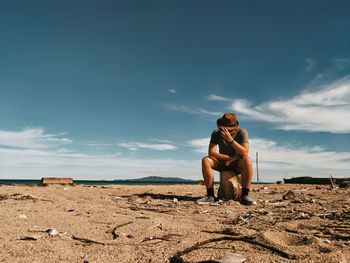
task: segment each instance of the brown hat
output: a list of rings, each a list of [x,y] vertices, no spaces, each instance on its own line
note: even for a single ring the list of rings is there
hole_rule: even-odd
[[[225,113],[222,117],[217,120],[217,125],[219,126],[223,126],[229,129],[232,128],[233,128],[239,125],[239,123],[235,114],[229,113]]]

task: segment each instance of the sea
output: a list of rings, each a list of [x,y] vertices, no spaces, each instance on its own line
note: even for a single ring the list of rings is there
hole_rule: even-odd
[[[151,181],[143,180],[74,180],[75,185],[76,184],[89,185],[171,185],[180,184],[193,185],[198,184],[198,181],[192,180],[182,180],[176,181],[178,180],[170,181],[166,180],[166,181],[162,180],[156,181],[158,180],[149,180]],[[41,180],[27,179],[0,179],[0,185],[12,185],[16,184],[25,185],[37,185],[41,183]],[[261,182],[258,184],[271,184],[271,182]],[[219,182],[215,181],[214,184],[219,184]],[[253,184],[257,184],[259,183],[253,182],[251,183]]]
[[[192,181],[188,180],[184,181],[153,181],[155,180],[149,181],[125,180],[110,180],[112,181],[106,180],[74,180],[74,184],[93,185],[147,185],[164,185],[185,184],[197,184],[197,181]],[[15,184],[32,185],[36,185],[41,183],[41,180],[18,179],[17,179],[0,179],[0,185],[11,185]]]

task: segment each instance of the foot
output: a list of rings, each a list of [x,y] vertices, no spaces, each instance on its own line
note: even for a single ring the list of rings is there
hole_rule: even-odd
[[[215,197],[213,196],[207,196],[209,195],[206,196],[201,198],[196,201],[198,203],[214,203],[215,201]]]
[[[245,197],[244,195],[241,199],[241,204],[249,206],[254,205],[256,205],[256,201],[249,196],[247,194]]]

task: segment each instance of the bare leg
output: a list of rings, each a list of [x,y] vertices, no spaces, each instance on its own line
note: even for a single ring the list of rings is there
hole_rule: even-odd
[[[207,156],[202,159],[202,172],[204,181],[206,188],[213,188],[214,180],[214,173],[213,168],[217,166],[218,163],[216,159],[209,156]]]
[[[252,163],[250,158],[248,157],[250,156],[246,156],[239,159],[239,166],[241,170],[242,176],[242,187],[245,188],[250,188],[253,174]]]

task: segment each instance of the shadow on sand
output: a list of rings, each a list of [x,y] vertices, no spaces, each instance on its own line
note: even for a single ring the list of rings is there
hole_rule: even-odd
[[[201,197],[182,196],[178,195],[166,194],[159,194],[147,193],[143,193],[141,194],[136,194],[137,196],[141,198],[146,197],[151,197],[152,199],[169,200],[174,200],[174,198],[175,198],[180,201],[191,201],[193,202],[201,198]],[[132,196],[121,196],[125,198],[127,198]],[[134,194],[133,196],[135,196]]]

